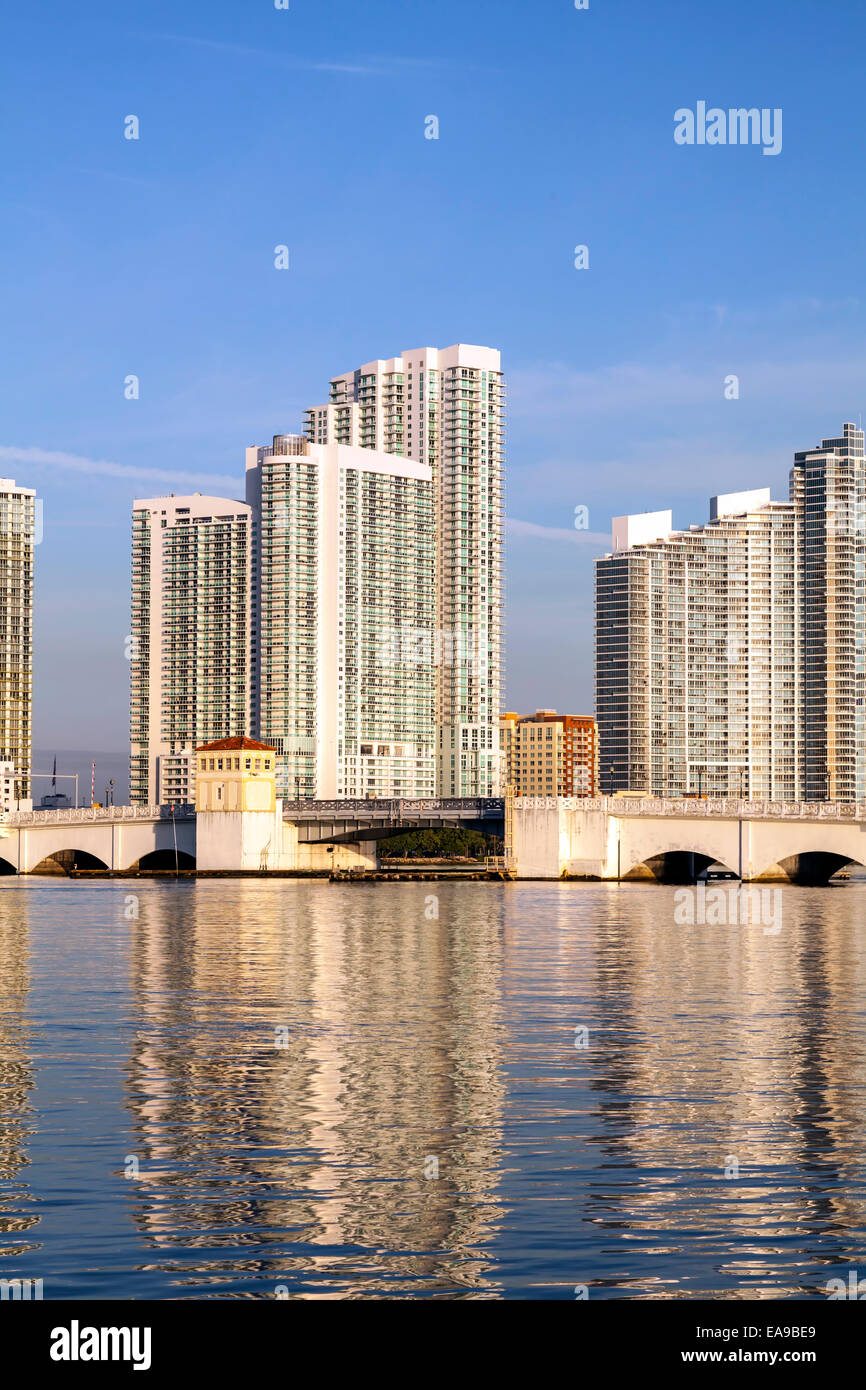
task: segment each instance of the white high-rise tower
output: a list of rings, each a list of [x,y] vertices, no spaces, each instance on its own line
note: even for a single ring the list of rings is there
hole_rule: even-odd
[[[249,731],[254,694],[250,681],[251,655],[256,626],[251,569],[254,517],[245,502],[198,494],[135,500],[133,506],[130,742],[130,791],[132,803],[182,804],[195,799],[195,748],[212,740],[246,735]]]
[[[439,796],[497,796],[501,786],[498,731],[503,668],[504,388],[498,350],[459,344],[445,349],[420,348],[386,360],[378,359],[331,380],[329,402],[306,411],[306,435],[312,443],[352,445],[410,459],[431,467],[435,551],[436,785]]]
[[[0,770],[0,809],[14,809],[30,799],[32,716],[32,630],[36,496],[34,490],[16,486],[13,480],[0,478]]]
[[[613,519],[613,552],[597,561],[596,628],[596,677],[602,794],[628,789],[656,796],[745,797],[762,800],[794,801],[799,796],[795,597],[795,514],[793,504],[771,501],[769,488],[712,498],[710,521],[685,531],[673,531],[671,511]]]
[[[253,735],[275,747],[277,796],[325,800],[376,797],[432,797],[435,782],[433,636],[434,592],[433,493],[429,466],[354,447],[312,444],[305,436],[279,435],[269,447],[247,449],[247,499],[260,525],[254,565],[258,630],[251,681],[254,697]]]
[[[866,797],[866,541],[866,438],[862,429],[847,421],[840,437],[825,439],[813,448],[796,453],[790,480],[790,497],[796,508],[798,547],[797,582],[797,612],[799,628],[798,671],[800,690],[800,769],[804,800],[858,802]]]

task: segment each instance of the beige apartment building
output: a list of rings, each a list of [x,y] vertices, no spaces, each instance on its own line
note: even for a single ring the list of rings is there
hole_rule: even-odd
[[[500,716],[500,750],[506,783],[518,796],[595,796],[598,792],[598,743],[595,719],[589,716],[571,716],[544,709],[527,716],[509,712]]]

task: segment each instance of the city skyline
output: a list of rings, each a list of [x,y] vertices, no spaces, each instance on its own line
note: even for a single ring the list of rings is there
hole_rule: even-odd
[[[530,16],[515,0],[466,10],[444,0],[438,26],[397,4],[340,8],[338,25],[323,7],[295,4],[287,14],[215,0],[181,18],[167,0],[157,0],[133,21],[121,11],[58,13],[46,31],[35,11],[11,14],[4,88],[11,112],[29,111],[3,169],[3,252],[16,271],[4,290],[2,474],[28,481],[45,501],[45,538],[37,582],[35,744],[86,749],[125,749],[126,595],[111,579],[126,565],[130,502],[170,490],[222,495],[242,447],[294,429],[334,374],[409,343],[495,342],[509,373],[509,709],[591,707],[592,568],[612,514],[671,505],[681,526],[703,497],[768,481],[779,496],[794,446],[822,437],[828,420],[859,420],[864,372],[859,257],[844,223],[856,217],[863,190],[850,183],[843,132],[860,129],[856,95],[863,6],[808,8],[776,3],[649,13],[637,0]],[[773,159],[750,149],[682,147],[674,142],[674,112],[707,97],[710,105],[784,108],[784,150]],[[815,219],[804,247],[801,210],[846,187],[847,219]],[[627,101],[609,99],[625,64],[632,74]],[[588,531],[574,531],[575,506],[589,508]],[[124,138],[126,115],[139,116],[139,140]],[[799,41],[780,50],[779,37],[795,21]],[[439,116],[439,140],[424,138],[427,115]],[[275,269],[275,246],[289,247],[289,269]],[[588,269],[575,269],[575,246],[589,247]],[[725,398],[725,378],[739,377],[739,398]],[[100,84],[91,82],[93,52],[100,54]],[[339,155],[357,139],[358,161]]]
[[[866,1299],[862,1262],[866,1128],[866,474],[861,73],[866,0],[548,0],[438,0],[186,0],[7,7],[0,50],[0,384],[0,1305],[21,1303],[30,1359],[209,1371],[254,1365],[312,1303],[568,1302],[587,1329],[627,1323],[615,1365],[833,1365],[850,1344],[829,1301]]]
[[[280,795],[319,799],[365,796],[493,796],[499,794],[504,456],[504,391],[500,355],[494,348],[459,343],[372,361],[330,382],[329,403],[305,411],[305,435],[274,435],[272,445],[246,449],[245,503],[198,493],[137,500],[133,503],[130,798],[137,803],[193,801],[196,746],[212,739],[250,734],[274,741]]]
[[[72,768],[78,773],[80,787],[83,791],[86,787],[90,771],[91,749],[83,750],[77,754],[68,750],[61,739],[50,745],[42,743],[35,746],[41,749],[39,757],[44,766],[34,767],[34,772],[39,771],[43,777],[49,776],[50,758],[57,754],[61,756],[61,764],[57,769],[58,774],[68,778],[69,773]],[[95,751],[99,764],[95,785],[97,798],[101,796],[103,780],[107,785],[110,774],[113,778],[115,800],[119,796],[125,799],[124,790],[124,772],[119,770],[119,764],[123,764],[128,757],[122,750],[100,749]],[[789,469],[789,484],[793,496],[794,478],[797,468],[802,469],[807,461],[813,465],[824,460],[831,446],[837,445],[844,450],[848,449],[850,433],[862,434],[852,423],[846,423],[843,428],[843,436],[838,440],[821,439],[810,449],[796,451],[796,464],[794,469]],[[629,517],[611,518],[611,538],[609,542],[605,536],[603,547],[606,551],[612,544],[614,554],[618,548],[617,542],[618,538],[617,527],[623,523],[629,523],[639,529],[649,524],[650,530],[661,520],[662,529],[658,531],[660,537],[664,531],[674,534],[676,530],[673,526],[671,508],[664,512],[635,514]],[[248,503],[241,503],[238,499],[210,498],[203,494],[196,493],[186,497],[169,494],[146,500],[142,505],[155,505],[171,499],[171,507],[185,511],[189,509],[178,505],[193,500],[199,512],[203,514],[209,509],[213,511],[223,504],[228,504],[233,508],[237,506],[246,512],[247,516],[251,515]],[[721,495],[713,500],[714,509],[720,503],[723,507],[730,501],[736,503],[740,498],[751,499],[751,504],[762,508],[767,502],[778,511],[782,511],[793,506],[793,502],[770,502],[770,488],[765,488],[737,494]],[[820,786],[816,793],[816,783],[813,775],[812,782],[808,783],[804,772],[803,787],[809,786],[809,799],[821,799],[821,788],[827,788],[827,774],[821,774]],[[245,731],[254,730],[258,727],[256,717],[247,702],[244,708]],[[172,775],[177,784],[173,789],[172,800],[184,799],[177,794],[184,789],[185,783],[183,774],[179,774],[177,764]],[[314,423],[317,408],[310,408],[305,415],[308,431],[313,434],[317,427]],[[609,779],[606,774],[609,770],[609,758],[604,758],[604,765],[600,767],[600,781],[603,788]],[[862,479],[856,495],[861,499],[855,504],[859,508],[858,515],[863,515],[866,508],[866,504],[860,494],[863,489]],[[251,459],[261,456],[265,451],[254,446],[247,449],[248,468]],[[225,732],[223,726],[213,725],[201,738],[220,735]],[[345,777],[341,776],[340,785],[334,788],[329,785],[329,790],[336,790],[336,795],[351,795],[343,789],[347,785]],[[784,800],[790,789],[781,783],[776,783],[774,795],[781,794]],[[584,716],[589,715],[590,708],[597,715],[597,701],[593,700],[583,707]],[[297,788],[297,783],[292,777],[291,784],[284,782],[283,795],[293,794],[292,787]],[[411,790],[405,794],[423,794],[420,784],[415,784],[410,781],[409,785]],[[34,784],[32,791],[34,799],[38,801],[38,794],[46,788]],[[805,727],[798,737],[804,749],[807,742]],[[279,439],[288,440],[292,438],[304,439],[306,436],[284,436],[275,436],[275,441]],[[547,692],[536,684],[534,688],[536,695],[546,696]],[[749,772],[744,771],[744,787],[750,784]],[[690,528],[691,534],[702,529],[692,523]],[[355,781],[354,790],[360,793],[361,787],[360,781]],[[540,699],[529,702],[542,709]],[[71,785],[67,787],[64,782],[62,789],[72,794]],[[843,794],[830,799],[848,799],[848,795]],[[313,789],[312,783],[307,789],[306,794],[311,796]],[[572,699],[571,704],[573,710],[578,705],[576,699]],[[375,451],[367,449],[363,452],[368,456]],[[760,778],[754,782],[755,788],[761,785]],[[708,787],[713,785],[711,776],[706,783]],[[641,540],[647,540],[647,535],[641,534]],[[131,633],[126,639],[128,645],[132,637]],[[801,720],[805,716],[802,710],[799,716]],[[34,493],[34,489],[24,489],[30,493]],[[268,446],[268,452],[273,452],[272,446]],[[41,499],[36,499],[36,505],[40,505]],[[38,635],[38,620],[35,629]],[[603,560],[603,556],[598,556],[599,561]],[[392,631],[391,642],[395,639]],[[249,648],[247,643],[247,653],[249,656]],[[814,742],[814,732],[811,736]],[[714,519],[718,521],[718,515]]]

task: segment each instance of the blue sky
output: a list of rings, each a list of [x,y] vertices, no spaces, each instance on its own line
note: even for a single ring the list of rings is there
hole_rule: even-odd
[[[241,485],[244,446],[299,427],[303,408],[324,398],[329,376],[405,348],[462,341],[499,346],[509,383],[508,707],[592,709],[592,561],[615,513],[672,506],[677,525],[704,520],[710,494],[753,485],[785,496],[790,455],[859,416],[864,403],[862,53],[866,44],[866,9],[860,0],[735,0],[708,6],[689,0],[594,0],[581,12],[568,0],[441,0],[436,6],[395,0],[293,0],[287,12],[264,0],[49,4],[7,7],[0,72],[0,356],[0,472],[38,489],[46,510],[37,581],[35,741],[40,748],[123,749],[127,741],[128,517],[134,495]],[[674,111],[700,102],[783,110],[783,150],[776,158],[751,147],[680,147],[673,142]],[[590,507],[590,536],[573,531],[574,506]],[[273,247],[290,246],[291,270],[275,271]],[[122,138],[126,115],[139,116],[140,140]],[[589,270],[574,270],[575,245],[589,245]],[[140,400],[124,400],[124,378],[140,377]],[[724,378],[739,375],[740,399],[725,400]],[[440,139],[424,139],[425,117],[439,118]]]

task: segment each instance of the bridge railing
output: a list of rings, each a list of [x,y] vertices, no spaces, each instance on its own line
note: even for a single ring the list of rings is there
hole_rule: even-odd
[[[546,798],[516,797],[514,809],[553,809],[560,805],[570,810],[600,811],[618,819],[644,816],[649,817],[765,819],[817,820],[841,822],[866,820],[866,803],[753,801],[736,799],[648,798]]]
[[[391,798],[363,800],[282,800],[283,816],[291,820],[302,818],[320,819],[329,815],[339,819],[362,817],[398,819],[431,813],[451,811],[460,815],[472,814],[478,817],[501,817],[504,813],[504,800],[494,798],[422,798]]]
[[[9,827],[42,825],[85,824],[96,822],[122,822],[146,820],[185,820],[195,815],[195,805],[185,804],[173,807],[164,805],[144,806],[118,806],[95,808],[90,807],[8,812],[2,820]]]
[[[616,818],[672,816],[682,818],[792,819],[842,822],[866,820],[866,803],[756,801],[732,799],[577,797],[564,798],[516,797],[515,810],[566,808],[570,810],[600,811]],[[407,798],[401,799],[302,801],[283,801],[283,814],[286,819],[349,819],[362,818],[399,820],[429,814],[453,812],[462,817],[499,818],[504,814],[504,800],[495,798]],[[183,820],[195,817],[195,805],[185,804],[172,807],[164,805],[70,808],[0,813],[0,822],[8,827],[150,820]]]

